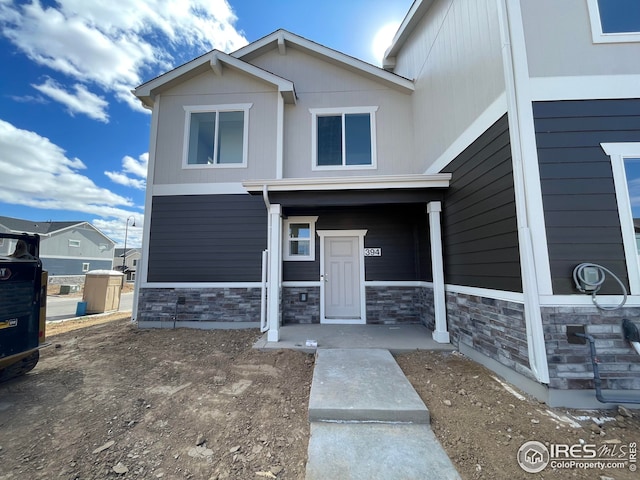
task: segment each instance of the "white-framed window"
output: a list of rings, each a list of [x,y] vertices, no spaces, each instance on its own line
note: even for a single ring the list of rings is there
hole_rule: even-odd
[[[630,142],[628,143],[605,143],[601,145],[606,154],[610,156],[611,160],[623,241],[630,286],[632,294],[640,294],[640,256],[637,243],[636,222],[640,228],[640,142]]]
[[[90,263],[82,263],[82,272],[84,273],[88,272],[90,267]]]
[[[227,105],[211,105],[185,106],[185,123],[183,161],[183,168],[201,168],[205,167],[228,168],[241,168],[247,166],[249,114],[252,104],[229,104]]]
[[[376,122],[375,113],[379,107],[349,107],[340,109],[332,108],[319,108],[309,109],[312,116],[312,170],[359,169],[371,169],[376,168]]]
[[[285,261],[315,261],[315,226],[318,216],[306,216],[304,217],[290,217],[284,220],[283,224],[284,230],[284,240],[283,244],[284,248],[283,257]]]
[[[71,247],[80,247],[81,243],[80,240],[70,239],[68,241],[68,246]]]
[[[611,43],[640,42],[640,1],[636,0],[587,0],[591,26],[593,43]]]
[[[133,267],[136,267],[137,265],[138,259],[133,259],[132,264]]]

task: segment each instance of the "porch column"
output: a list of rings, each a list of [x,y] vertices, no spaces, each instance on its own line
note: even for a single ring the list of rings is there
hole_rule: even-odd
[[[271,204],[269,208],[269,223],[270,227],[269,236],[269,241],[270,249],[269,253],[268,286],[267,323],[269,328],[267,335],[267,341],[272,342],[279,342],[280,312],[281,263],[282,253],[281,234],[282,230],[281,205],[277,204]]]
[[[445,291],[443,259],[441,228],[440,218],[441,206],[441,202],[436,201],[427,203],[427,211],[429,216],[431,255],[433,283],[435,329],[432,334],[433,339],[439,343],[450,343],[450,337],[447,328]]]

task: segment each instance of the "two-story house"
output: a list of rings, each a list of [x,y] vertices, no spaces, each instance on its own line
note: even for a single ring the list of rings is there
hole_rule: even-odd
[[[48,271],[50,283],[83,283],[85,274],[91,270],[111,269],[115,242],[90,223],[85,221],[43,221],[39,222],[9,217],[0,217],[0,231],[7,233],[23,233],[36,234],[40,236],[40,257],[44,270]],[[6,239],[0,242],[0,254],[8,255],[14,252],[16,241]]]
[[[158,326],[182,307],[181,325],[208,328],[240,322],[267,330],[269,341],[278,341],[281,323],[423,323],[432,329],[435,341],[447,342],[552,405],[587,406],[595,403],[589,346],[577,343],[572,331],[593,335],[602,362],[604,393],[640,390],[640,358],[621,335],[621,318],[640,314],[640,273],[633,220],[636,162],[640,162],[640,66],[640,19],[637,2],[596,0],[416,0],[387,51],[383,70],[281,29],[229,55],[215,50],[138,87],[134,93],[153,111],[146,209],[152,220],[145,225],[137,318],[141,326]],[[587,262],[587,279],[607,275],[607,282],[591,296],[578,291],[573,280],[575,267]]]

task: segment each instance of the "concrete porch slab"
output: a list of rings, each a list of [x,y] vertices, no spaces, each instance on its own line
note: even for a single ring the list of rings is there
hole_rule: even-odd
[[[317,353],[309,402],[308,412],[310,421],[347,422],[396,422],[428,424],[430,419],[428,410],[413,387],[407,379],[389,351],[380,349],[319,349]]]
[[[393,353],[405,353],[417,350],[435,350],[452,351],[456,349],[450,344],[437,343],[433,340],[431,330],[422,325],[344,325],[299,324],[295,325],[287,325],[280,327],[280,342],[268,342],[266,333],[257,341],[253,348],[262,350],[281,349],[291,349],[303,351],[307,353],[315,353],[316,347],[306,347],[306,340],[315,340],[318,348],[343,348],[358,349],[362,348],[385,349]]]

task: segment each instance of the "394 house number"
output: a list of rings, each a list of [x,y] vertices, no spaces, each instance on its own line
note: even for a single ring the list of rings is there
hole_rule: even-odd
[[[380,246],[375,248],[364,248],[364,256],[367,257],[380,257],[381,255],[381,250]]]

